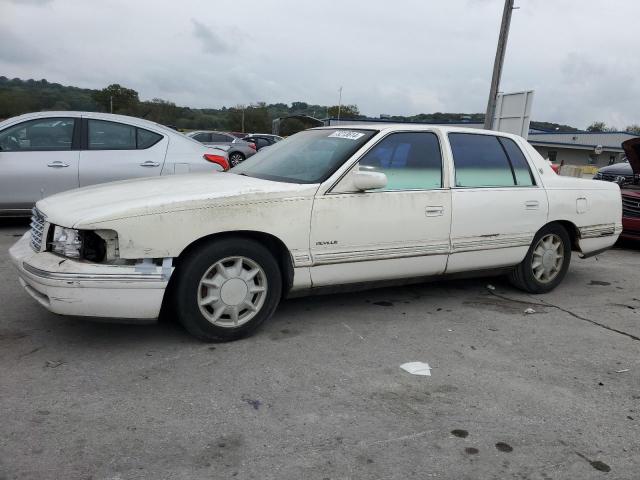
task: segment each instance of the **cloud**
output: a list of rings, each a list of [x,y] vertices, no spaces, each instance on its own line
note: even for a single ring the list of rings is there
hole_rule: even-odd
[[[177,3],[148,0],[56,1],[48,0],[0,0],[0,74],[10,77],[37,78],[88,88],[101,88],[116,82],[138,91],[144,100],[156,97],[194,108],[230,106],[258,101],[273,103],[299,101],[327,105],[338,104],[338,87],[343,86],[343,104],[355,104],[367,115],[432,113],[436,111],[468,113],[485,111],[504,0],[467,0],[433,3],[422,0],[396,0],[392,9],[386,0],[369,0],[364,8],[360,0],[341,0],[339,8],[327,8],[327,2],[305,2],[290,0],[243,0],[241,9],[236,0],[183,0]],[[501,86],[503,92],[536,89],[532,118],[584,127],[596,119],[621,127],[640,122],[640,56],[633,55],[640,5],[639,0],[616,0],[616,8],[604,8],[602,0],[581,0],[578,10],[574,0],[526,0],[514,11]],[[615,25],[615,34],[604,34],[603,26]]]
[[[194,35],[201,43],[202,48],[205,53],[217,55],[233,52],[233,48],[211,29],[202,23],[192,18],[191,20],[194,27]]]
[[[28,65],[42,60],[42,54],[35,48],[15,34],[8,30],[0,28],[0,65],[2,61],[13,65]]]
[[[42,6],[53,2],[53,0],[7,0],[10,2],[17,5],[25,5]]]

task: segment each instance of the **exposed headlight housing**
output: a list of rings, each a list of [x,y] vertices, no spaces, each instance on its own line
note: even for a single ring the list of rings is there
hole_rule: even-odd
[[[50,245],[53,252],[69,258],[80,258],[80,256],[82,245],[82,241],[80,231],[74,229],[56,226],[55,226]]]
[[[60,255],[70,258],[87,260],[94,262],[101,262],[107,258],[117,258],[118,251],[117,240],[117,235],[114,231],[106,230],[93,231],[87,230],[80,230],[52,225],[53,231],[50,235],[48,245],[48,250]]]

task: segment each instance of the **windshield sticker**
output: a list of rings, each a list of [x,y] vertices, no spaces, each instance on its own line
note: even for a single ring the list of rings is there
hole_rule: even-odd
[[[364,133],[359,133],[361,132],[342,130],[338,130],[327,136],[330,138],[341,138],[353,140],[357,140],[365,135]]]

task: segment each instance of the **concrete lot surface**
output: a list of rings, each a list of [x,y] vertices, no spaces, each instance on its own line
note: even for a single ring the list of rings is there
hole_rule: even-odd
[[[640,250],[616,249],[589,260],[574,259],[565,283],[548,295],[532,297],[515,290],[499,278],[452,281],[285,301],[274,318],[251,338],[227,344],[202,344],[171,323],[149,326],[111,325],[55,316],[38,306],[19,286],[5,251],[27,227],[25,222],[4,222],[0,226],[0,479],[194,479],[217,478],[260,479],[639,479],[640,467]],[[430,377],[411,376],[398,367],[408,361],[426,361],[432,368]]]

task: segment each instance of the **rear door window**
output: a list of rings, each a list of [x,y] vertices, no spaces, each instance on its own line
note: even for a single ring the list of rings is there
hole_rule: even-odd
[[[526,160],[519,148],[511,139],[491,135],[458,133],[452,133],[448,135],[453,155],[455,168],[455,187],[497,187],[530,186],[535,184]]]
[[[87,123],[88,127],[88,150],[140,150],[150,148],[161,140],[163,136],[157,133],[141,128],[121,123],[99,120],[89,119]]]
[[[107,121],[88,119],[88,146],[89,150],[132,150],[136,149],[136,128],[125,124]]]

